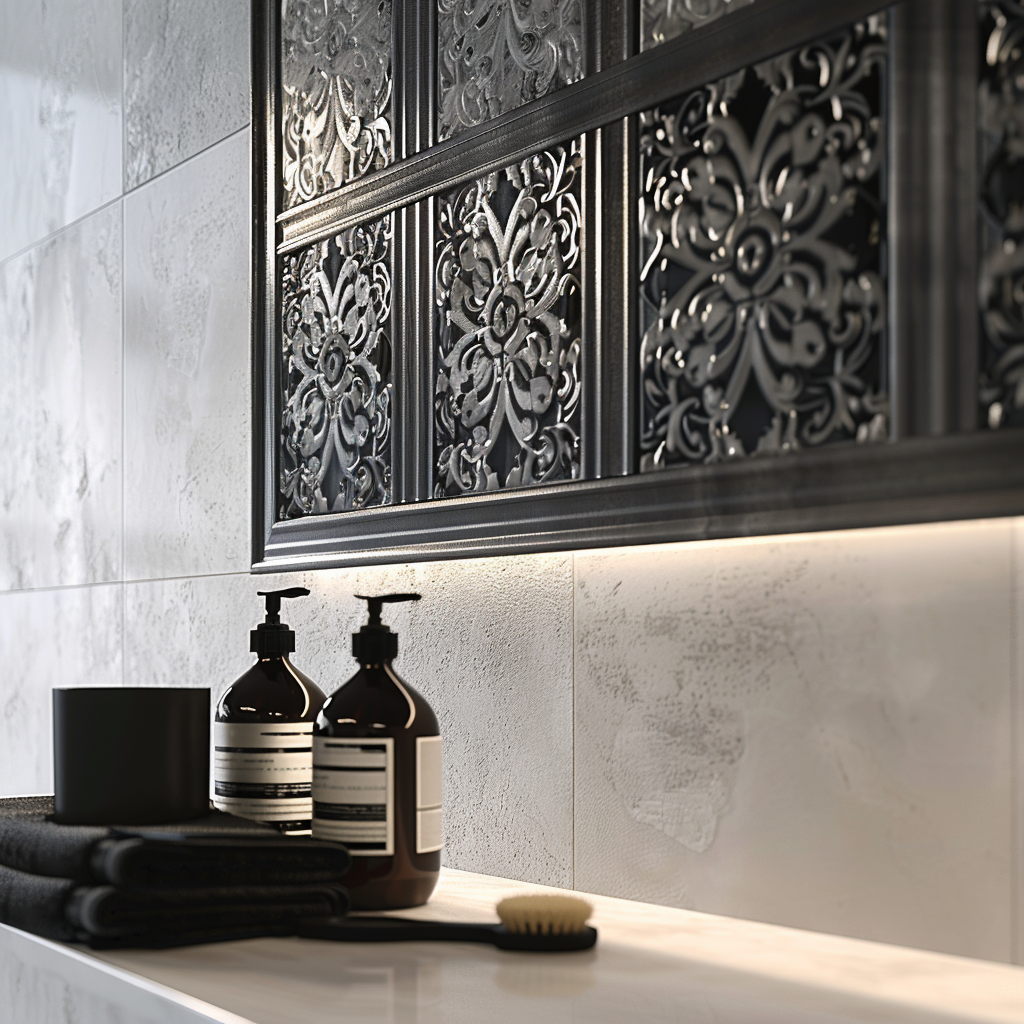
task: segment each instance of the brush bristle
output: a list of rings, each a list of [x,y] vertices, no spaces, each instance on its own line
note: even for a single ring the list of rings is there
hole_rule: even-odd
[[[546,935],[573,934],[582,931],[594,908],[586,901],[575,897],[555,895],[523,895],[505,898],[496,906],[497,913],[502,923],[509,932]]]

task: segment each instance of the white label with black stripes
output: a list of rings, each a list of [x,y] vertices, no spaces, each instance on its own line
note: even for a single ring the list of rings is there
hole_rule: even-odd
[[[216,723],[214,727],[214,803],[219,809],[238,816],[263,821],[309,821],[312,811],[312,723]]]
[[[442,800],[442,744],[440,736],[416,738],[416,801],[416,853],[434,852],[441,849],[443,844],[441,812]]]
[[[394,738],[346,739],[318,736],[313,738],[313,809],[312,830],[314,837],[342,842],[353,856],[389,856],[394,854]]]

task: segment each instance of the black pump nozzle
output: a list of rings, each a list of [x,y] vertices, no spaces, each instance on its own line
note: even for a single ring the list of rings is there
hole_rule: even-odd
[[[286,598],[294,598],[308,596],[310,592],[307,588],[295,587],[276,591],[256,592],[266,598],[266,620],[250,632],[250,649],[260,657],[287,655],[295,650],[295,632],[280,621],[281,599]]]
[[[308,596],[311,592],[305,587],[295,587],[276,591],[257,592],[258,595],[266,597],[266,623],[276,625],[280,623],[281,598],[294,598]]]
[[[362,664],[375,664],[392,660],[397,654],[397,635],[381,622],[383,604],[421,600],[421,595],[414,593],[397,593],[378,596],[355,595],[358,599],[368,601],[369,621],[353,637],[352,653]]]

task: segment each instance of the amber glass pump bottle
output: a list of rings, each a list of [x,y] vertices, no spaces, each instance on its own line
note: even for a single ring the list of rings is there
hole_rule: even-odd
[[[441,742],[437,718],[425,699],[395,673],[391,663],[397,653],[397,635],[380,621],[383,603],[420,600],[419,594],[392,594],[359,598],[368,602],[369,620],[353,637],[353,654],[360,664],[359,671],[328,698],[315,721],[313,743],[313,836],[344,842],[354,859],[345,881],[355,909],[391,909],[425,904],[434,888],[440,871],[441,829]]]
[[[323,691],[289,661],[288,655],[295,650],[295,632],[280,620],[281,599],[307,596],[310,590],[301,587],[258,593],[266,599],[266,620],[250,632],[250,650],[256,653],[258,661],[227,689],[218,706],[214,726],[214,805],[229,813],[271,824],[283,833],[309,834],[311,828],[312,732],[314,720],[325,699]]]

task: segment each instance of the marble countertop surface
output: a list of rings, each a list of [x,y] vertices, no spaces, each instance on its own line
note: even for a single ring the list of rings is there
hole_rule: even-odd
[[[93,951],[63,946],[0,926],[0,961],[23,966],[14,1001],[0,1006],[0,1020],[38,1021],[76,1021],[109,1020],[112,1008],[132,1022],[170,1024],[215,1021],[225,1024],[283,1024],[331,1022],[532,1022],[691,1022],[701,1024],[826,1024],[877,1022],[1024,1024],[1024,968],[1008,966],[587,894],[595,909],[592,922],[600,932],[595,950],[549,955],[505,952],[484,945],[444,943],[347,944],[295,939],[262,939],[158,951]],[[446,869],[431,903],[401,915],[444,920],[493,920],[496,901],[511,893],[560,891],[498,878]],[[17,1001],[47,999],[46,979],[58,980],[65,1004],[78,1002],[73,1018]]]

